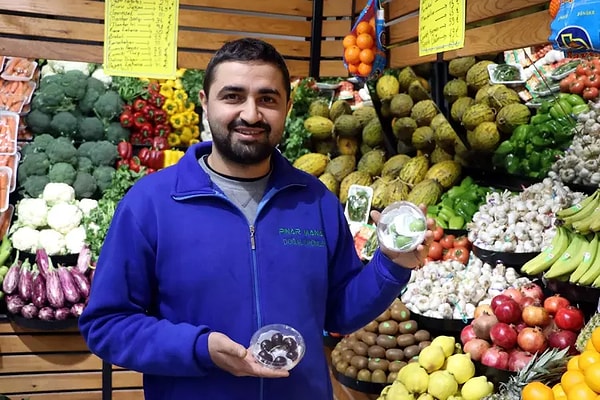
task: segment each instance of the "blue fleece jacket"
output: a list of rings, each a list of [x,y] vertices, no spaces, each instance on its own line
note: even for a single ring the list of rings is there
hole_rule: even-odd
[[[209,399],[214,400],[254,399],[259,400],[324,400],[333,398],[322,340],[323,330],[346,333],[356,330],[375,318],[398,296],[409,277],[409,270],[399,267],[378,251],[367,267],[358,259],[339,200],[315,178],[296,169],[277,152],[273,152],[273,171],[253,224],[249,225],[242,212],[213,185],[197,161],[199,157],[210,152],[210,142],[192,146],[177,165],[145,177],[135,184],[119,204],[98,261],[89,302],[80,320],[80,329],[90,349],[107,362],[144,373],[145,400]],[[207,350],[207,339],[210,332],[219,331],[248,348],[252,334],[260,327],[271,323],[285,323],[295,328],[305,337],[306,355],[286,379],[265,379],[233,376],[215,366]]]

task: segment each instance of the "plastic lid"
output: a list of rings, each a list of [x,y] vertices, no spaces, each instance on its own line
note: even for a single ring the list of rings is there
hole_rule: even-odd
[[[305,351],[305,345],[302,335],[295,329],[290,326],[283,324],[273,324],[264,326],[254,333],[251,339],[250,348],[255,359],[261,364],[269,368],[289,370],[293,368],[299,363],[303,356]]]
[[[426,218],[422,211],[414,204],[406,201],[400,201],[392,204],[385,208],[381,214],[380,219],[377,225],[377,233],[380,246],[384,247],[391,250],[401,252],[409,252],[414,250],[417,246],[423,242],[427,228],[426,222]]]

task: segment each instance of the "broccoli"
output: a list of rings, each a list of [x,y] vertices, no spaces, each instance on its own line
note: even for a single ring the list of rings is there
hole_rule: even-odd
[[[40,82],[40,89],[44,88],[52,84],[57,84],[61,85],[62,79],[62,78],[61,74],[51,74],[53,75],[48,75],[43,77]]]
[[[80,144],[77,150],[77,153],[78,157],[84,157],[89,158],[91,159],[90,155],[95,151],[96,142],[85,142],[81,144]]]
[[[100,166],[94,170],[93,175],[95,179],[99,189],[103,192],[111,186],[114,175],[116,171],[113,167],[107,166]]]
[[[103,82],[93,77],[88,77],[87,80],[87,91],[94,90],[100,95],[106,92],[106,87]]]
[[[24,183],[23,186],[25,193],[31,197],[36,198],[41,196],[45,187],[50,181],[48,176],[44,175],[40,176],[35,175],[27,178]]]
[[[23,175],[23,177],[28,177],[38,175],[46,175],[49,169],[50,163],[49,159],[46,153],[42,152],[32,152],[32,153],[25,155],[18,169],[18,176]]]
[[[129,141],[130,135],[130,131],[122,126],[119,122],[111,122],[107,128],[106,133],[106,139],[113,144],[117,144],[122,141]]]
[[[78,120],[76,116],[71,113],[67,111],[60,111],[53,117],[50,124],[51,132],[57,136],[61,136],[62,135],[72,137],[77,133],[78,124]]]
[[[82,113],[87,114],[85,115],[93,114],[93,108],[95,103],[98,99],[102,93],[93,88],[88,87],[88,89],[85,94],[83,98],[79,101],[78,106]]]
[[[90,173],[94,170],[94,167],[91,161],[88,157],[78,157],[77,170],[80,171]]]
[[[76,108],[70,99],[66,97],[64,87],[57,83],[50,83],[36,91],[31,104],[31,110],[38,110],[47,114],[52,114],[58,111],[69,111]]]
[[[78,171],[73,186],[75,193],[76,198],[80,199],[83,198],[91,198],[95,194],[98,187],[95,178],[90,174],[86,172]]]
[[[55,141],[55,138],[51,135],[47,133],[42,134],[34,136],[33,142],[31,144],[36,152],[45,152],[48,147]]]
[[[89,157],[95,166],[113,166],[118,156],[117,146],[107,141],[96,141],[92,152],[89,155]]]
[[[76,165],[77,161],[77,150],[69,139],[65,137],[59,137],[49,144],[46,151],[51,163],[57,163],[61,162],[68,163],[72,165]]]
[[[124,105],[124,103],[120,96],[118,92],[110,90],[103,94],[102,94],[94,104],[94,110],[98,117],[103,119],[110,120],[116,117],[122,112],[122,108]]]
[[[79,127],[79,136],[85,141],[93,141],[102,140],[104,137],[104,125],[102,121],[96,117],[85,117],[80,120]]]
[[[86,93],[88,76],[79,70],[68,70],[62,74],[62,78],[60,83],[63,87],[66,95],[71,98],[78,100],[82,99]]]
[[[26,122],[32,133],[36,134],[40,134],[49,131],[50,125],[52,120],[51,116],[43,112],[38,109],[30,111],[26,117]]]
[[[64,183],[69,185],[73,185],[77,173],[75,169],[71,164],[64,162],[58,162],[50,167],[49,171],[48,176],[51,182]]]

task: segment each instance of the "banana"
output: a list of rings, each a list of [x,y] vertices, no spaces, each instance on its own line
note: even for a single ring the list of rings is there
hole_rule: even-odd
[[[591,232],[596,232],[600,231],[600,212],[596,212],[590,217],[591,221],[590,226],[589,228]]]
[[[553,239],[549,245],[540,254],[528,261],[521,267],[521,271],[529,275],[536,275],[545,271],[551,267],[553,263],[557,261],[562,254],[564,253],[568,246],[570,241],[570,236],[569,232],[566,228],[559,226]]]
[[[564,209],[562,209],[556,212],[556,216],[561,219],[572,216],[577,213],[591,202],[597,201],[599,195],[600,190],[596,190],[593,194],[586,197],[581,202]]]
[[[566,217],[562,219],[565,225],[569,226],[573,226],[581,222],[585,223],[586,221],[591,223],[590,218],[600,207],[600,203],[598,201],[594,201],[589,203],[577,213],[569,217]]]
[[[595,221],[600,213],[600,204],[598,207],[591,212],[588,216],[580,220],[578,220],[572,223],[572,227],[573,231],[581,234],[586,235],[592,231],[591,226]]]
[[[585,251],[589,242],[587,240],[585,236],[576,234],[572,238],[571,242],[565,251],[561,256],[550,268],[543,276],[549,279],[557,278],[566,274],[568,274],[574,271],[582,260]]]
[[[582,285],[589,286],[593,284],[600,276],[600,233],[597,233],[599,243],[593,263],[591,263],[588,269],[578,281],[577,283]]]
[[[582,279],[590,270],[594,263],[598,253],[598,246],[600,243],[600,238],[598,234],[594,234],[593,238],[586,247],[581,263],[577,267],[570,275],[569,280],[572,283],[576,283],[583,284]],[[593,280],[593,279],[587,284],[589,285]],[[593,275],[594,279],[597,276]]]

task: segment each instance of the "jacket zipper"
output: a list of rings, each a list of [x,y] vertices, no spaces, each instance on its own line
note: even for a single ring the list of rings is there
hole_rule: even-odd
[[[261,314],[259,290],[258,284],[259,280],[258,275],[258,269],[256,257],[255,227],[252,223],[249,227],[250,233],[250,239],[252,258],[253,283],[255,296],[254,297],[257,316],[257,329],[261,327],[262,323],[262,316]],[[265,379],[261,378],[259,388],[259,399],[262,400],[264,397],[264,380]]]

